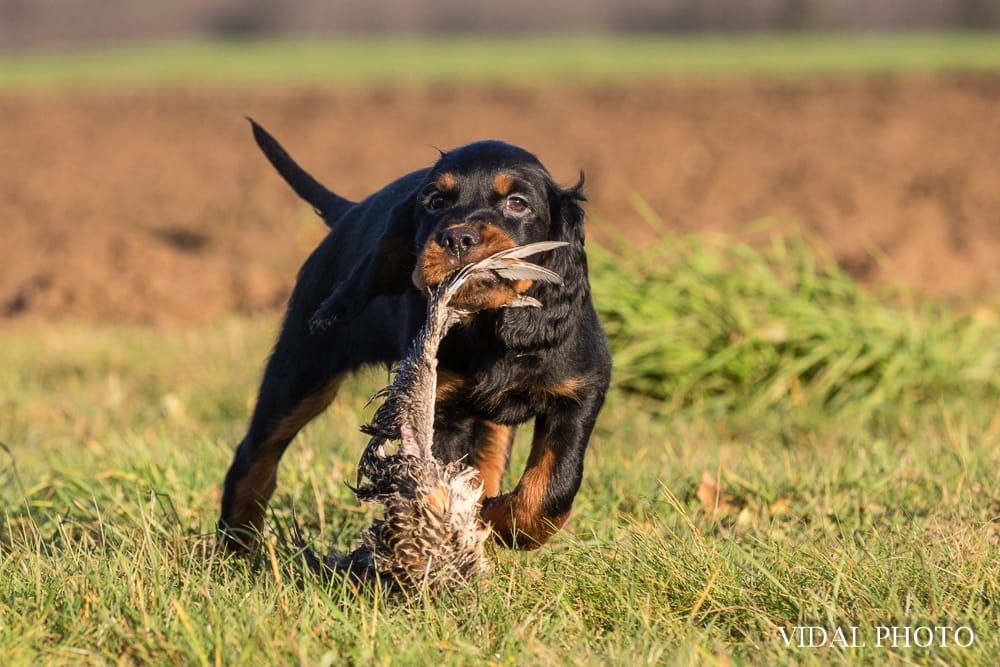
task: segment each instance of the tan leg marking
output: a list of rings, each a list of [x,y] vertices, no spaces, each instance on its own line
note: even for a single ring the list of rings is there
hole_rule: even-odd
[[[441,404],[445,404],[460,399],[465,392],[468,383],[468,379],[461,375],[439,367],[437,374],[436,403]]]
[[[247,472],[236,484],[233,512],[228,522],[234,527],[249,526],[259,530],[263,527],[263,519],[267,503],[276,488],[278,463],[284,447],[306,423],[322,412],[334,398],[345,376],[341,374],[332,380],[322,389],[306,397],[287,415],[280,420],[254,453],[253,462]]]
[[[543,510],[545,497],[555,460],[555,451],[546,440],[534,444],[524,473],[516,488],[511,493],[502,495],[484,509],[482,517],[491,524],[498,540],[508,545],[517,544],[518,549],[535,549],[542,545],[565,524],[569,516],[569,512],[556,516],[546,516]]]
[[[507,467],[510,449],[514,434],[514,427],[483,420],[479,426],[483,434],[475,444],[474,464],[477,469],[484,488],[484,499],[496,496],[500,493],[502,477]]]

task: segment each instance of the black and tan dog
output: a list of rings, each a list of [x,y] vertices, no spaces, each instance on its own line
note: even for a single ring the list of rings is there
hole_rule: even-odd
[[[565,282],[561,286],[520,281],[481,282],[465,287],[452,304],[477,313],[451,331],[440,347],[434,453],[445,461],[463,458],[479,470],[486,497],[482,513],[502,543],[523,548],[537,548],[565,523],[581,482],[585,450],[610,380],[610,356],[590,296],[584,240],[581,182],[567,189],[560,188],[533,154],[500,141],[480,141],[442,154],[434,166],[409,173],[357,204],[332,193],[305,172],[265,130],[252,121],[255,140],[278,172],[324,219],[331,231],[301,268],[274,351],[267,364],[253,418],[226,477],[219,525],[228,549],[253,549],[253,533],[262,527],[266,504],[275,490],[279,459],[298,431],[329,404],[345,374],[367,364],[388,364],[400,359],[425,318],[425,291],[458,267],[509,247],[547,240],[568,241],[569,245],[530,260],[558,272]],[[524,473],[513,491],[501,494],[501,478],[506,469],[516,426],[534,418],[533,444]],[[502,308],[521,294],[538,298],[542,308]]]

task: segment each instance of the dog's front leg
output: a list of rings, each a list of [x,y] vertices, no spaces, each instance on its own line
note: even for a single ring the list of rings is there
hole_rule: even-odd
[[[338,283],[309,320],[309,330],[314,335],[321,335],[336,326],[344,324],[359,316],[377,296],[399,294],[411,286],[409,281],[415,260],[406,239],[395,233],[390,233],[381,239],[376,249],[365,255],[354,267],[346,278]]]
[[[604,390],[595,390],[569,399],[554,401],[547,410],[536,418],[532,447],[524,473],[513,491],[487,500],[482,511],[482,518],[492,525],[496,538],[505,545],[521,549],[533,549],[542,545],[565,524],[569,516],[574,498],[581,484],[585,452],[599,410],[603,402]]]

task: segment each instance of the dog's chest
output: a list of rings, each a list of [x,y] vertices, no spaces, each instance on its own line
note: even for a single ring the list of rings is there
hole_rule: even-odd
[[[556,377],[530,360],[520,363],[502,363],[463,373],[440,367],[438,374],[437,399],[440,410],[456,410],[505,424],[515,424],[524,422],[545,411],[555,400],[575,400],[579,388],[577,384]]]

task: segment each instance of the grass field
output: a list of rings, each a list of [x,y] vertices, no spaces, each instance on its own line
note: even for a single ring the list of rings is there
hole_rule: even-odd
[[[0,330],[0,664],[608,664],[996,664],[1000,648],[1000,306],[990,294],[973,302],[932,303],[904,292],[870,294],[830,264],[824,252],[785,236],[756,251],[731,240],[676,236],[656,227],[661,242],[641,252],[591,246],[594,293],[615,354],[615,382],[588,453],[585,478],[569,525],[543,550],[526,554],[495,550],[493,574],[467,590],[435,598],[389,598],[312,578],[286,536],[293,510],[317,550],[351,548],[373,517],[348,490],[364,438],[357,430],[373,413],[364,403],[386,378],[374,370],[351,380],[328,412],[305,429],[284,459],[279,489],[270,510],[268,547],[252,562],[221,558],[213,540],[221,480],[251,410],[259,373],[278,324],[278,315],[226,319],[206,328],[157,330],[28,320]],[[528,40],[513,49],[504,41],[187,44],[68,54],[0,55],[1,95],[48,88],[210,83],[281,86],[298,82],[375,82],[452,77],[507,79],[680,77],[998,70],[1000,43],[993,34],[615,40],[599,37]],[[970,647],[876,647],[876,625],[973,627],[977,638]],[[780,634],[798,625],[857,627],[864,647],[789,648]],[[526,457],[527,432],[521,432],[505,487],[513,485]]]
[[[627,259],[607,249],[594,250],[594,284],[616,355],[616,386],[599,421],[572,521],[548,548],[528,555],[497,550],[493,575],[469,590],[432,600],[388,598],[317,581],[305,571],[284,533],[294,508],[316,548],[348,548],[371,518],[347,489],[363,439],[356,429],[372,412],[363,404],[385,375],[371,372],[352,381],[328,413],[309,426],[286,457],[271,515],[272,544],[253,564],[220,558],[212,536],[221,479],[252,403],[255,380],[276,326],[275,319],[230,320],[204,330],[171,333],[34,326],[0,334],[0,439],[6,444],[0,475],[0,655],[4,664],[145,662],[190,664],[497,663],[825,664],[850,660],[873,664],[996,664],[1000,587],[1000,417],[997,413],[1000,325],[990,303],[966,310],[865,293],[799,243],[784,239],[760,254],[721,238],[712,244],[666,235],[662,245]],[[969,648],[875,647],[875,625],[971,625],[978,637]],[[778,627],[858,625],[865,648],[786,649]],[[526,444],[520,436],[512,469],[522,466]],[[663,389],[680,400],[658,400]]]
[[[233,84],[396,81],[418,79],[499,79],[520,81],[557,77],[612,79],[658,76],[697,78],[709,75],[791,75],[870,72],[932,72],[944,70],[995,70],[1000,67],[1000,41],[992,33],[893,34],[889,35],[803,35],[616,38],[600,36],[580,37],[560,36],[510,40],[491,37],[430,40],[346,40],[307,42],[197,42],[58,53],[0,54],[0,87],[10,90],[56,86],[93,86],[204,82]]]

